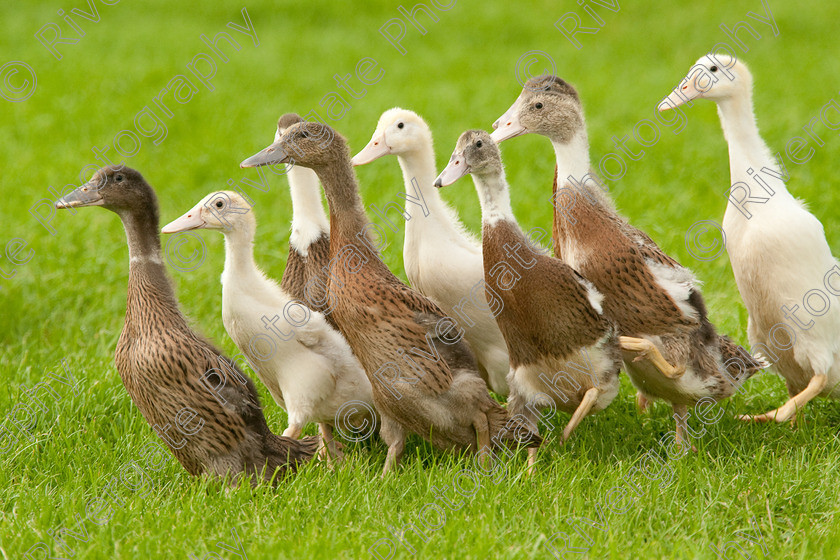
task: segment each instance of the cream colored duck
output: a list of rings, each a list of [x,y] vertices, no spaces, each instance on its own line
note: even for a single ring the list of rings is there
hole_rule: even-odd
[[[815,396],[840,398],[840,281],[840,269],[826,240],[822,224],[787,188],[780,164],[759,135],[752,104],[752,77],[746,66],[726,55],[716,55],[714,60],[706,56],[698,60],[689,74],[659,107],[662,111],[700,97],[715,102],[729,150],[731,187],[722,225],[726,236],[726,245],[737,286],[749,313],[748,332],[750,343],[774,361],[774,368],[785,378],[790,398],[783,406],[761,415],[742,417],[758,421],[786,421]],[[802,305],[810,305],[821,313],[811,315]]]
[[[676,438],[687,441],[687,408],[699,402],[727,398],[750,376],[766,364],[754,359],[728,337],[718,335],[708,318],[699,283],[691,271],[666,254],[648,235],[634,227],[618,214],[590,165],[585,119],[578,93],[570,84],[554,76],[540,76],[529,81],[514,104],[495,124],[494,140],[500,141],[527,133],[542,134],[550,139],[556,154],[553,242],[555,254],[587,278],[604,296],[604,314],[618,325],[627,373],[639,391],[639,403],[643,409],[650,398],[660,398],[672,404],[677,422]]]
[[[345,139],[328,126],[305,122],[290,127],[278,142],[245,161],[250,165],[267,165],[290,162],[294,150],[293,163],[314,169],[322,184],[330,207],[330,246],[329,291],[336,323],[365,369],[372,386],[374,402],[381,418],[381,436],[388,446],[383,476],[400,464],[407,434],[416,433],[442,448],[488,452],[491,448],[503,449],[510,445],[538,446],[541,440],[522,419],[513,417],[490,396],[485,383],[479,375],[471,352],[443,311],[429,299],[400,282],[381,260],[378,247],[369,234],[371,224],[365,213]]]
[[[538,425],[537,409],[560,409],[573,415],[561,436],[564,443],[584,417],[607,407],[618,393],[621,358],[616,327],[603,315],[601,304],[603,297],[594,286],[562,261],[532,250],[530,243],[518,224],[511,209],[509,191],[498,147],[487,132],[475,130],[461,134],[449,163],[434,183],[438,188],[449,185],[467,173],[472,174],[482,209],[483,231],[482,239],[484,275],[488,286],[495,286],[504,304],[497,320],[509,350],[510,364],[508,408],[512,414],[525,416],[534,426]],[[536,447],[529,450],[529,465],[534,466]]]
[[[437,304],[466,331],[464,336],[474,353],[480,373],[493,391],[504,396],[509,393],[506,378],[509,371],[509,360],[505,342],[485,296],[481,247],[475,239],[467,233],[454,211],[443,201],[438,190],[432,187],[436,175],[432,135],[427,123],[414,112],[395,107],[383,113],[369,144],[352,159],[353,165],[363,165],[389,154],[396,155],[402,171],[408,196],[422,201],[427,211],[427,216],[417,204],[405,204],[410,217],[406,220],[403,254],[405,270],[410,284]],[[479,304],[472,303],[472,298],[481,298]]]
[[[333,435],[336,414],[347,403],[358,400],[372,408],[372,395],[370,383],[343,336],[328,323],[322,313],[310,309],[287,293],[259,269],[254,260],[253,247],[256,225],[254,212],[237,192],[222,191],[209,194],[182,216],[163,228],[163,233],[173,233],[199,229],[215,230],[224,233],[226,254],[222,282],[222,319],[229,336],[244,354],[277,403],[288,412],[289,425],[282,435],[298,439],[306,423],[317,422],[329,457],[338,457],[338,450]],[[358,427],[373,420],[362,406],[356,406],[356,416],[349,415],[340,419]]]

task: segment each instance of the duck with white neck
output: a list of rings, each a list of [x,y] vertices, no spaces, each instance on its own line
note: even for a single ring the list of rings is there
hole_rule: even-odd
[[[429,214],[425,214],[416,204],[406,204],[407,217],[403,253],[405,271],[411,286],[435,302],[465,330],[465,338],[473,351],[481,375],[495,393],[504,396],[508,394],[507,376],[509,371],[509,360],[505,343],[485,295],[481,247],[471,234],[467,232],[453,209],[447,205],[433,185],[436,173],[432,134],[426,122],[413,111],[395,108],[382,113],[370,143],[351,160],[355,166],[364,165],[386,155],[396,155],[403,174],[406,194],[414,198],[421,197]]]
[[[753,111],[751,74],[744,64],[727,55],[717,54],[700,58],[687,76],[660,105],[660,110],[666,110],[696,99],[708,99],[716,103],[725,138],[728,144],[731,187],[722,225],[736,283],[749,314],[748,335],[750,343],[774,362],[774,367],[785,379],[790,398],[783,406],[760,415],[741,417],[746,420],[782,422],[795,417],[796,411],[816,396],[840,399],[840,300],[837,296],[840,286],[832,287],[830,278],[840,270],[826,240],[822,223],[788,191],[779,163],[760,136]],[[812,290],[821,290],[825,313],[800,324],[790,316]]]
[[[588,281],[562,261],[533,250],[512,212],[509,191],[498,146],[485,131],[467,131],[461,135],[449,163],[434,184],[438,187],[449,185],[467,173],[472,174],[482,211],[482,244],[485,281],[496,288],[504,304],[496,319],[507,345],[510,361],[508,408],[513,415],[524,415],[533,425],[538,426],[537,410],[559,409],[573,415],[561,437],[564,443],[584,417],[607,407],[618,393],[621,354],[616,326],[602,313],[603,295]],[[537,449],[529,449],[529,466],[533,467]]]
[[[289,425],[282,435],[298,439],[304,426],[311,422],[317,422],[329,457],[336,457],[340,454],[332,433],[337,413],[349,401],[362,401],[373,411],[371,386],[364,371],[342,335],[328,323],[323,314],[309,308],[286,292],[263,273],[255,263],[253,251],[256,222],[253,210],[237,192],[221,191],[209,194],[182,216],[163,228],[162,233],[173,233],[201,229],[221,231],[225,238],[225,263],[222,275],[222,317],[226,331],[248,360],[277,403],[288,412]],[[372,420],[363,406],[360,413],[346,420],[356,427]]]
[[[556,76],[542,76],[530,79],[515,102],[494,125],[493,139],[498,142],[528,133],[546,136],[554,148],[557,164],[553,189],[554,216],[553,229],[554,254],[587,278],[604,296],[603,313],[618,325],[626,372],[638,390],[637,401],[643,410],[652,398],[664,399],[672,405],[677,422],[676,439],[687,440],[687,408],[702,402],[714,402],[731,396],[743,382],[767,364],[754,358],[729,338],[718,334],[709,319],[699,283],[692,272],[663,251],[646,233],[633,226],[615,210],[615,206],[590,165],[586,123],[580,98],[574,87]]]

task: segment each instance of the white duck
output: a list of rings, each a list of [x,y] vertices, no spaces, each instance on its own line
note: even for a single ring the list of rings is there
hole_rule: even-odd
[[[347,402],[362,401],[373,411],[371,386],[364,371],[343,336],[328,323],[322,313],[311,310],[285,292],[256,266],[253,256],[253,245],[256,223],[253,211],[240,195],[231,191],[222,191],[209,194],[185,214],[163,228],[162,233],[173,233],[202,228],[220,231],[224,234],[226,253],[224,270],[222,274],[222,315],[224,325],[230,337],[245,355],[278,404],[288,411],[289,425],[282,435],[298,439],[306,423],[317,422],[326,448],[332,457],[337,456],[338,450],[332,434],[336,414]],[[363,407],[355,407],[358,413],[344,417],[355,426],[374,421]]]
[[[822,224],[805,206],[788,192],[780,164],[760,137],[752,106],[752,77],[745,65],[726,55],[714,55],[714,59],[704,56],[693,66],[690,73],[658,108],[666,110],[697,98],[705,98],[716,102],[730,157],[731,188],[723,222],[726,244],[738,288],[749,313],[748,336],[753,349],[759,348],[786,380],[790,400],[779,408],[760,415],[741,417],[748,420],[782,422],[794,416],[796,411],[816,396],[840,398],[840,298],[840,283],[832,284],[832,274],[840,275],[840,270],[827,242]],[[818,296],[813,290],[822,292],[820,307],[826,311],[819,316],[811,316],[801,306],[810,293],[814,302]]]
[[[480,373],[493,391],[504,396],[508,395],[507,377],[510,367],[505,341],[486,298],[481,245],[464,228],[457,215],[443,200],[433,184],[436,176],[435,159],[431,132],[425,121],[414,112],[397,107],[383,113],[368,145],[352,158],[353,165],[363,165],[389,154],[396,155],[403,173],[406,193],[414,199],[421,198],[428,211],[427,216],[416,203],[405,203],[411,217],[406,220],[403,255],[406,274],[411,285],[438,305],[465,330],[464,336],[474,353]],[[494,306],[497,315],[500,310]]]

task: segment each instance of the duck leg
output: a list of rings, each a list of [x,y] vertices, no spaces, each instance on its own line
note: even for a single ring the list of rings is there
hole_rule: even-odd
[[[763,414],[754,416],[748,415],[739,415],[738,418],[745,421],[767,422],[773,420],[779,423],[783,422],[795,416],[796,412],[811,400],[822,392],[827,382],[827,376],[824,374],[818,374],[811,379],[808,385],[803,391],[796,395],[780,407]]]
[[[476,432],[477,442],[479,452],[486,448],[490,451],[491,441],[490,439],[489,424],[486,413],[480,412],[476,414],[473,420],[473,425]],[[487,468],[489,460],[489,455],[485,454],[482,458],[482,468]]]
[[[653,365],[666,377],[670,379],[679,379],[685,372],[685,365],[679,367],[671,365],[662,355],[656,345],[647,339],[622,336],[619,339],[622,350],[639,353],[633,361],[647,360]]]
[[[381,417],[381,424],[380,435],[388,446],[388,450],[382,475],[383,479],[388,473],[399,465],[404,450],[406,435],[402,426],[394,419],[382,414]]]
[[[599,389],[594,387],[587,390],[581,402],[575,411],[570,421],[563,432],[562,439],[564,443],[568,440],[571,434],[589,412],[597,400],[600,393]]]
[[[651,404],[651,402],[641,391],[637,391],[636,396],[636,403],[638,411],[641,414],[646,413]]]
[[[299,439],[303,428],[303,424],[299,423],[291,423],[282,434],[284,437],[288,437],[294,439]]]
[[[319,431],[321,436],[322,444],[320,451],[321,458],[326,460],[329,466],[333,461],[338,462],[342,459],[343,454],[339,448],[339,443],[334,439],[332,425],[325,423],[319,423]]]
[[[697,452],[696,447],[692,444],[685,425],[688,417],[687,405],[681,405],[673,404],[672,407],[677,419],[676,422],[676,435],[675,440],[681,447],[683,442],[689,444],[693,452]]]

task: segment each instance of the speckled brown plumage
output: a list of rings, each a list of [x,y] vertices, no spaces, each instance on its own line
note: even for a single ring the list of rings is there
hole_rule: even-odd
[[[382,261],[371,237],[365,234],[370,225],[363,208],[346,141],[329,127],[303,122],[287,130],[282,141],[294,143],[302,153],[295,156],[296,164],[314,169],[323,185],[330,207],[330,291],[334,304],[333,315],[341,331],[365,369],[373,387],[374,401],[382,417],[382,437],[389,445],[389,461],[399,460],[406,433],[416,433],[442,448],[477,449],[477,436],[473,424],[478,413],[486,416],[494,445],[514,441],[516,431],[523,445],[538,445],[540,440],[526,425],[509,417],[505,409],[490,397],[485,384],[477,372],[473,356],[463,340],[447,340],[434,328],[445,315],[435,304],[399,281]],[[402,381],[393,381],[398,368]]]
[[[330,313],[325,313],[329,305],[327,298],[327,274],[322,270],[329,265],[329,254],[330,240],[329,233],[325,233],[307,247],[307,256],[302,255],[290,244],[286,266],[281,283],[281,288],[296,299],[304,303],[312,309],[324,313],[327,320],[333,328],[338,328]],[[311,282],[312,278],[316,278],[320,280]]]
[[[169,436],[162,438],[176,458],[191,475],[211,474],[236,478],[244,473],[270,480],[278,468],[281,474],[312,457],[317,449],[317,437],[299,441],[273,434],[266,423],[256,389],[251,379],[209,342],[192,331],[181,311],[163,263],[158,232],[158,208],[154,192],[137,171],[126,168],[103,168],[84,186],[64,199],[72,201],[74,195],[83,202],[93,185],[105,185],[99,190],[103,206],[119,214],[125,226],[129,246],[130,264],[125,324],[117,345],[115,357],[117,369],[130,396],[148,423]],[[191,426],[197,426],[200,418],[204,424],[192,435],[184,435],[176,430],[176,415],[187,407],[198,414]],[[209,372],[205,379],[213,386],[222,386],[219,393],[225,404],[215,398],[199,379]],[[84,187],[89,190],[76,195]]]

